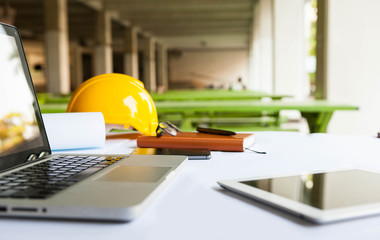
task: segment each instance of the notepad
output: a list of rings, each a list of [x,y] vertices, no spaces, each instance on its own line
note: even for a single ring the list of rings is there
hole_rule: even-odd
[[[194,132],[180,132],[175,136],[171,136],[165,133],[162,137],[146,136],[139,136],[137,139],[137,147],[164,148],[185,148],[189,149],[196,148],[207,148],[214,151],[226,151],[243,152],[245,148],[250,147],[254,142],[254,134],[237,133],[236,135],[228,136],[219,135],[202,133]]]

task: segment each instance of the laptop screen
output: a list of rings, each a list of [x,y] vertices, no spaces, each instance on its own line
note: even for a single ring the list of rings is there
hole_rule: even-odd
[[[37,158],[45,154],[50,154],[50,149],[47,140],[34,90],[25,56],[19,35],[15,28],[6,25],[0,24],[0,171],[7,169]]]

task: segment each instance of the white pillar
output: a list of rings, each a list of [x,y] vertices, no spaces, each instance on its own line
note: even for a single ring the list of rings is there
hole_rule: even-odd
[[[157,49],[157,90],[167,90],[168,88],[168,62],[167,47],[160,43],[156,45]],[[161,88],[163,89],[158,89]]]
[[[70,79],[69,56],[68,30],[67,9],[67,4],[66,0],[45,0],[44,3],[45,25],[46,26],[45,39],[46,48],[47,82],[48,92],[66,94],[70,92]]]
[[[359,111],[336,111],[333,116],[329,125],[328,132],[336,134],[357,134],[371,136],[375,136],[380,129],[380,96],[379,92],[380,86],[380,44],[380,15],[378,10],[380,9],[380,1],[366,0],[351,0],[349,4],[343,0],[326,1],[327,7],[328,22],[327,35],[325,41],[327,45],[327,70],[326,74],[327,78],[327,99],[332,102],[351,104],[359,107]]]
[[[304,64],[305,54],[304,19],[304,0],[260,0],[256,2],[254,9],[251,38],[250,43],[249,71],[250,75],[248,85],[250,89],[271,93],[291,95],[302,99],[308,95],[308,82],[306,82]]]
[[[95,37],[96,41],[96,45],[94,51],[94,74],[97,75],[107,73],[113,73],[112,54],[112,25],[110,13],[105,10],[101,10],[100,12],[97,12],[96,21],[96,35]]]
[[[255,3],[254,12],[254,19],[252,23],[252,30],[250,39],[249,68],[249,79],[247,83],[249,89],[271,93],[273,92],[273,13],[272,0],[260,0]]]
[[[124,58],[124,70],[125,74],[126,74],[133,77],[137,79],[139,78],[138,65],[138,31],[136,27],[127,27],[125,31],[125,36],[124,43],[125,47]]]
[[[144,77],[143,81],[146,89],[150,92],[155,92],[156,90],[156,75],[155,54],[155,41],[154,37],[148,36],[149,37],[144,37],[142,41],[143,56],[144,66],[143,64],[144,74],[143,78]]]
[[[274,93],[279,94],[284,94],[293,96],[299,99],[305,99],[309,94],[310,84],[306,79],[305,59],[306,54],[305,47],[305,43],[306,39],[304,33],[304,18],[305,0],[289,0],[285,1],[281,0],[274,0],[273,10],[274,16],[274,32],[273,30],[274,48]]]

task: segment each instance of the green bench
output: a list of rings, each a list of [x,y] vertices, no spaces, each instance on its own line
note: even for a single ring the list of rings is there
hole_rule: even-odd
[[[326,132],[328,124],[334,112],[337,111],[358,110],[357,106],[342,104],[331,103],[327,101],[320,100],[308,101],[295,101],[291,102],[277,101],[266,102],[250,100],[227,100],[223,101],[168,101],[156,102],[156,107],[159,114],[172,114],[170,113],[182,114],[184,126],[191,126],[189,123],[194,116],[194,113],[203,113],[205,118],[208,112],[208,117],[211,118],[217,113],[232,113],[236,114],[235,117],[240,114],[256,114],[260,113],[264,116],[278,116],[277,125],[273,125],[277,128],[281,125],[280,111],[285,110],[298,110],[307,121],[309,126],[310,133],[321,132]],[[239,127],[237,123],[235,127]],[[253,130],[256,126],[252,126]]]
[[[264,98],[268,98],[274,100],[280,100],[287,97],[292,97],[288,95],[273,94],[269,94],[262,92],[246,90],[244,91],[234,91],[219,89],[215,89],[211,90],[207,89],[201,90],[169,90],[161,94],[157,93],[150,93],[154,101],[181,101],[216,100],[260,100]]]

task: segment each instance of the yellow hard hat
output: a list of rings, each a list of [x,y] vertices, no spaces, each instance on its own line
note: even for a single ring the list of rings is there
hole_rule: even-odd
[[[67,112],[102,112],[106,123],[109,124],[123,124],[125,128],[133,127],[144,135],[155,136],[158,123],[157,111],[153,101],[150,95],[146,90],[142,82],[134,78],[127,75],[111,73],[112,74],[104,74],[96,76],[84,82],[74,93],[70,100],[67,110]]]

